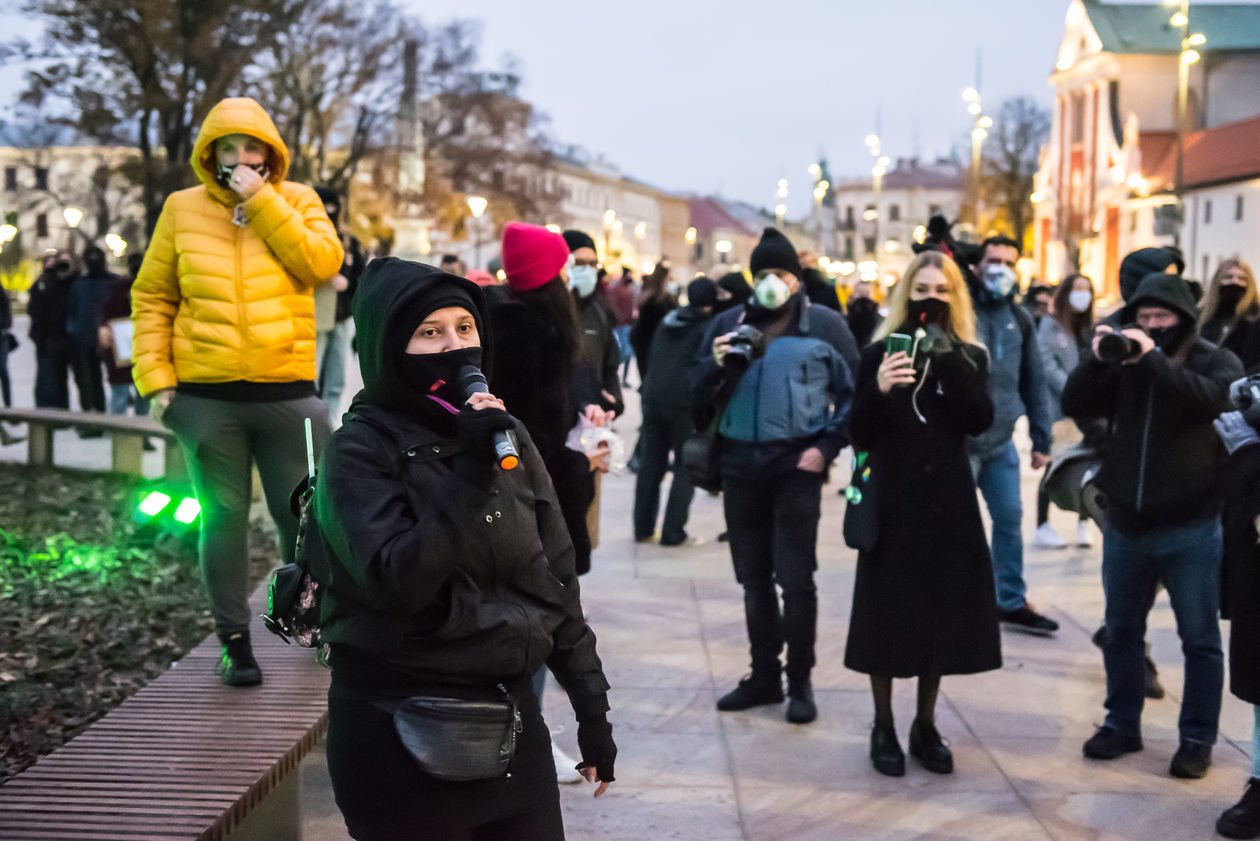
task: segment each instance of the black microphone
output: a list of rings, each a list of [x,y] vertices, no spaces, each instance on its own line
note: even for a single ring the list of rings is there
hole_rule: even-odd
[[[498,430],[492,435],[496,461],[503,470],[511,470],[519,465],[519,454],[514,435],[511,430]],[[488,383],[483,373],[473,365],[466,365],[459,370],[460,383],[468,400],[476,393],[489,393]]]

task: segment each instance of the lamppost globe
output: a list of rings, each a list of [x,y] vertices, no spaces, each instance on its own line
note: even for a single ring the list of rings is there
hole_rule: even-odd
[[[485,197],[475,195],[467,197],[467,204],[475,219],[480,219],[487,209],[488,201]]]
[[[81,209],[74,207],[68,207],[63,210],[63,217],[68,227],[72,229],[76,229],[82,220],[84,213]]]

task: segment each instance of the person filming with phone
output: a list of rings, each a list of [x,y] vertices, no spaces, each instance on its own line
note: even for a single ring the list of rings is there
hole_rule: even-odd
[[[872,550],[859,551],[845,666],[869,675],[876,710],[869,754],[876,770],[891,777],[905,774],[905,758],[895,731],[891,702],[893,678],[918,677],[916,717],[909,731],[909,751],[929,772],[951,773],[953,757],[935,727],[935,705],[942,675],[988,671],[1001,666],[999,625],[991,563],[967,448],[968,437],[980,434],[994,422],[994,405],[988,389],[988,354],[975,341],[975,318],[964,278],[956,263],[937,251],[918,254],[892,292],[888,316],[862,355],[850,424],[854,448],[865,452],[874,488],[876,529]]]
[[[1145,675],[1143,643],[1148,615],[1161,581],[1168,591],[1185,657],[1185,673],[1179,727],[1180,745],[1172,759],[1169,773],[1178,778],[1201,778],[1207,771],[1217,733],[1223,682],[1223,662],[1218,615],[1222,550],[1222,476],[1226,454],[1211,422],[1230,407],[1229,384],[1244,373],[1235,355],[1198,337],[1195,301],[1182,277],[1158,271],[1143,278],[1120,315],[1120,328],[1098,325],[1090,352],[1068,378],[1062,397],[1063,411],[1071,417],[1107,419],[1111,432],[1096,481],[1105,503],[1102,570],[1106,629],[1102,645],[1107,684],[1105,722],[1083,746],[1085,756],[1106,761],[1142,749],[1141,728]]]

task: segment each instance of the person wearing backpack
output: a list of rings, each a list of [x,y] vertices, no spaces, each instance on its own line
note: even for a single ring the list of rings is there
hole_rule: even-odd
[[[323,454],[313,501],[314,522],[327,553],[310,573],[323,585],[319,629],[331,669],[327,758],[335,796],[351,835],[359,841],[482,838],[552,841],[564,838],[549,732],[530,678],[545,664],[565,689],[576,713],[582,773],[601,795],[613,780],[616,747],[607,717],[609,688],[581,604],[574,549],[548,472],[525,427],[490,393],[471,394],[466,385],[467,366],[489,368],[494,352],[484,295],[475,283],[417,263],[387,257],[370,263],[352,302],[363,386]],[[435,697],[447,703],[513,701],[519,720],[514,751],[504,773],[454,782],[405,744],[407,709]],[[494,437],[503,431],[514,435],[520,464],[506,467],[496,456]],[[460,738],[451,752],[459,760],[476,752]]]

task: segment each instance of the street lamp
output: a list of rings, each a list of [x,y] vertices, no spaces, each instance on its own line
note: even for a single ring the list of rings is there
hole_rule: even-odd
[[[969,86],[962,93],[963,100],[968,103],[967,110],[973,119],[973,127],[971,132],[972,152],[969,192],[972,211],[973,224],[978,230],[980,222],[980,178],[982,145],[988,134],[988,129],[993,126],[993,119],[983,114],[982,99],[978,89]]]
[[[77,229],[85,213],[81,209],[74,207],[68,207],[63,210],[63,217],[67,225],[71,229]]]
[[[8,243],[14,240],[18,232],[18,228],[11,224],[7,224],[0,225],[0,243]]]
[[[1190,66],[1201,59],[1201,53],[1194,47],[1202,47],[1208,39],[1201,33],[1190,33],[1189,28],[1190,0],[1180,0],[1178,11],[1171,16],[1169,23],[1180,31],[1180,48],[1178,66],[1178,85],[1176,129],[1175,192],[1178,202],[1179,209],[1183,209],[1184,167],[1184,145],[1188,119],[1188,94]],[[1180,245],[1180,225],[1175,238],[1175,244]]]
[[[684,235],[685,241],[689,244],[694,244],[697,238],[698,233],[696,227],[688,227]]]
[[[616,220],[616,212],[612,209],[607,209],[603,217],[604,235],[604,253],[605,259],[610,260],[611,248],[611,231]]]
[[[467,197],[467,204],[470,211],[473,215],[474,249],[474,258],[475,268],[481,268],[480,254],[481,242],[481,220],[488,206],[488,201],[485,197],[475,195]]]
[[[125,240],[117,234],[111,232],[106,235],[104,239],[106,245],[116,258],[121,257],[126,250],[127,244]]]

